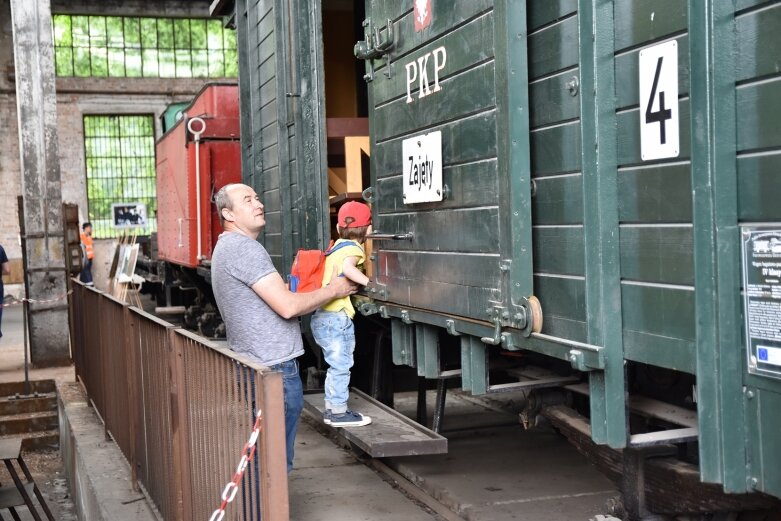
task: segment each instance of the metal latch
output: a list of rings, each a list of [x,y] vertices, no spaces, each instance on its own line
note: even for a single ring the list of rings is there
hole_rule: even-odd
[[[375,232],[367,235],[365,239],[380,240],[413,240],[413,235],[411,232],[394,234],[388,233]]]
[[[394,46],[395,35],[393,23],[391,19],[387,19],[386,32],[385,37],[381,38],[380,33],[381,29],[373,27],[371,18],[367,18],[362,24],[365,29],[365,39],[356,43],[354,47],[354,55],[359,59],[366,60],[368,70],[364,78],[367,82],[374,80],[374,69],[373,60],[386,55],[386,69],[385,74],[387,78],[391,78],[391,62],[390,51]]]

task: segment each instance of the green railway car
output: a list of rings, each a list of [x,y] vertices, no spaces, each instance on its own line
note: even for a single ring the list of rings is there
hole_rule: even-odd
[[[217,3],[234,21],[239,38],[243,176],[265,202],[267,225],[261,238],[282,274],[288,270],[297,248],[322,248],[330,238],[333,206],[362,192],[335,192],[329,180],[348,167],[345,137],[369,132],[360,189],[373,207],[372,280],[362,312],[387,320],[392,336],[393,362],[417,368],[418,376],[438,380],[460,376],[461,387],[475,394],[533,389],[528,415],[544,415],[594,459],[614,458],[614,476],[624,489],[626,520],[654,513],[734,511],[775,508],[781,493],[781,73],[781,2],[753,0],[321,0],[237,0]],[[547,377],[509,379],[495,368],[511,352],[548,370]]]

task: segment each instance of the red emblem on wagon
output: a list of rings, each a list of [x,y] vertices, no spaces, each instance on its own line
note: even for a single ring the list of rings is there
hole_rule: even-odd
[[[414,28],[417,33],[429,26],[432,20],[432,0],[414,0]]]

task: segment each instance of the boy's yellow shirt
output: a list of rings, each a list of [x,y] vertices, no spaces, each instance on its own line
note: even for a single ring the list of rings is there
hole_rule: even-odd
[[[325,265],[324,278],[322,284],[323,288],[330,282],[333,272],[334,266],[337,266],[337,275],[343,274],[343,267],[345,259],[349,257],[359,257],[355,266],[362,270],[365,259],[365,253],[363,247],[355,241],[340,239],[333,244],[332,248],[344,242],[352,243],[352,245],[342,247],[327,256]],[[349,296],[339,298],[335,299],[322,306],[322,310],[333,312],[344,310],[348,316],[352,319],[356,313]]]

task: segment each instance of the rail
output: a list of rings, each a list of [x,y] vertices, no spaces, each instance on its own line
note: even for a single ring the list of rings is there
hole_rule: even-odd
[[[208,520],[220,502],[225,486],[234,476],[244,446],[255,422],[255,404],[262,410],[262,431],[257,443],[258,464],[249,464],[235,500],[226,509],[225,519],[283,521],[289,520],[284,428],[284,407],[281,375],[244,359],[226,349],[74,280],[70,301],[72,350],[76,375],[105,426],[106,436],[116,442],[130,465],[133,486],[142,490],[164,520]]]

